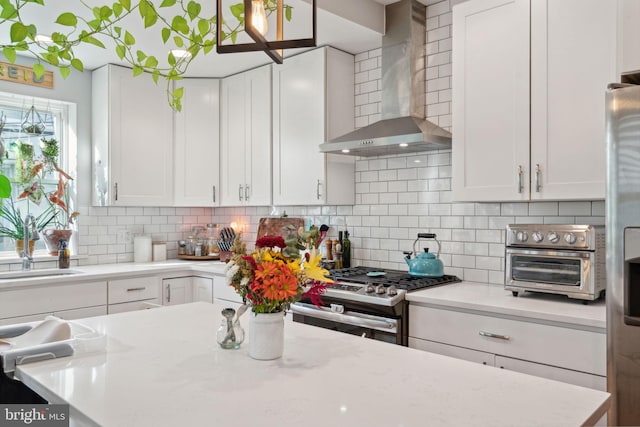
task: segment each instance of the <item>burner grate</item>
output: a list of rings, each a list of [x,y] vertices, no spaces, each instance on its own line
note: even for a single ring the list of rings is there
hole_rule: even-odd
[[[330,271],[330,276],[335,280],[346,282],[389,286],[394,285],[396,288],[411,291],[429,287],[458,282],[462,281],[457,277],[449,274],[439,278],[428,278],[412,276],[403,271],[393,270],[384,270],[367,267],[352,267],[352,268],[333,270]],[[385,275],[375,276],[368,276],[367,273],[381,272]]]

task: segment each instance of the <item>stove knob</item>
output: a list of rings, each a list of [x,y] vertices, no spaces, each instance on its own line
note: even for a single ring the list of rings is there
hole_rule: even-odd
[[[557,243],[559,240],[560,239],[558,234],[555,232],[552,231],[548,233],[547,238],[551,243]]]
[[[528,236],[527,232],[523,231],[517,231],[515,236],[518,241],[522,242],[526,242],[528,238]]]
[[[542,232],[536,231],[532,234],[533,240],[537,243],[538,243],[544,240],[544,235]]]
[[[564,238],[565,242],[569,244],[573,244],[576,243],[577,239],[576,235],[573,233],[565,233]]]
[[[376,294],[380,294],[381,295],[386,293],[386,290],[384,286],[384,285],[380,285],[382,284],[376,286],[375,291]]]
[[[374,288],[372,284],[368,283],[366,285],[365,283],[364,289],[365,293],[372,293],[374,292]]]
[[[392,285],[388,287],[386,292],[388,296],[394,296],[398,294],[397,288],[393,285]]]

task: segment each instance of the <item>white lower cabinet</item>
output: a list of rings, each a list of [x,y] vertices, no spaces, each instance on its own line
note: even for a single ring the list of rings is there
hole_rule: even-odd
[[[225,276],[215,276],[213,279],[213,292],[214,302],[236,309],[243,304],[242,299],[235,291],[233,287],[229,285],[229,279]]]
[[[604,331],[586,329],[571,325],[540,323],[520,319],[501,317],[487,313],[461,311],[429,306],[411,305],[409,317],[409,343],[410,347],[497,367],[507,369],[596,389],[606,390],[606,335]]]
[[[200,302],[198,301],[213,303],[213,279],[208,277],[192,277],[192,285],[193,289],[192,296],[192,300],[195,302]]]
[[[200,301],[213,303],[213,279],[205,277],[186,276],[188,277],[164,278],[162,282],[163,298],[163,305],[174,305]]]
[[[160,288],[161,284],[160,278],[155,276],[133,278],[112,280],[108,282],[108,314],[124,312],[150,308],[149,304],[157,305],[161,304],[162,292]]]

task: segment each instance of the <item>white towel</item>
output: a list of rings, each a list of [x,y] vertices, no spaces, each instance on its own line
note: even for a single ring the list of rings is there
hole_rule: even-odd
[[[11,338],[0,340],[0,351],[24,347],[65,340],[71,338],[71,330],[69,324],[65,321],[56,317],[48,316],[39,324],[24,334]]]

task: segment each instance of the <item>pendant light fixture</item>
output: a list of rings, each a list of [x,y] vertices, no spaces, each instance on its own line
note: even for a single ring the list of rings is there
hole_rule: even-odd
[[[250,43],[228,44],[222,45],[222,0],[217,0],[216,23],[216,37],[217,41],[216,48],[217,53],[232,53],[256,51],[264,51],[275,62],[279,64],[283,63],[283,49],[311,47],[316,47],[316,15],[317,11],[316,0],[311,0],[312,12],[311,22],[312,32],[312,38],[284,40],[283,36],[284,0],[277,0],[276,11],[276,29],[275,40],[270,41],[265,38],[268,31],[268,22],[263,0],[243,0],[244,6],[244,29],[254,42]]]

